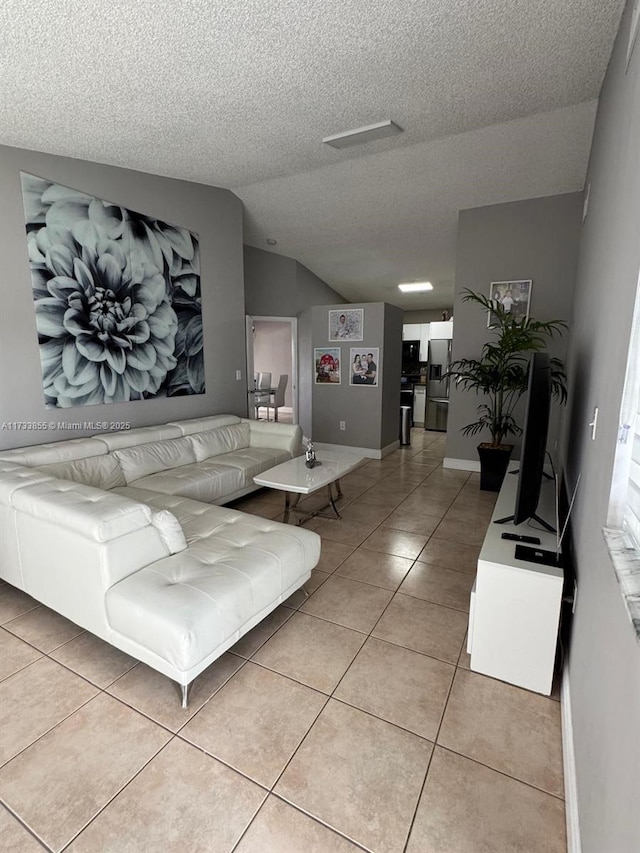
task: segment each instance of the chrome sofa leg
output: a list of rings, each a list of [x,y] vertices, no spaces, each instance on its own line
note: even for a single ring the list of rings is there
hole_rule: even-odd
[[[181,685],[182,701],[182,708],[185,709],[188,707],[188,698],[189,684],[185,685]]]

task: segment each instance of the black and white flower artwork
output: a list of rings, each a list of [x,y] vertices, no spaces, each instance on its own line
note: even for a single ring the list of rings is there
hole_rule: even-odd
[[[197,394],[205,392],[201,295],[198,236],[191,231],[39,177],[21,173],[27,240],[46,407],[60,408]]]

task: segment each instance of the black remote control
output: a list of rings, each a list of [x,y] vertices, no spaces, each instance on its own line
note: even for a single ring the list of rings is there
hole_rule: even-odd
[[[501,537],[502,539],[526,543],[537,545],[539,545],[541,541],[538,537],[529,536],[506,532],[502,532]]]

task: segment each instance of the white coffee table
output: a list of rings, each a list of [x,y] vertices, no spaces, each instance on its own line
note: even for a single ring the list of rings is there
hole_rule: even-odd
[[[335,499],[341,497],[340,478],[351,472],[363,462],[364,458],[354,454],[317,451],[317,464],[312,468],[306,467],[304,456],[298,456],[263,472],[252,479],[258,485],[284,491],[285,495],[285,509],[284,522],[288,522],[291,511],[304,512],[295,508],[301,495],[309,495],[325,487],[327,488],[328,503],[318,509],[307,513],[297,522],[298,525],[316,515],[322,515],[322,510],[331,507],[337,519],[341,517],[335,504]],[[335,498],[332,490],[335,483],[336,489]]]

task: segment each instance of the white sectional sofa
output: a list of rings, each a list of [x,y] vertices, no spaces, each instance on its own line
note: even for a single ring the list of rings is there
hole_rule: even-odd
[[[303,584],[320,558],[320,540],[316,533],[218,506],[255,489],[252,476],[300,453],[301,431],[297,426],[253,421],[222,415],[0,452],[0,576],[75,623],[181,684],[185,707],[189,682]]]

